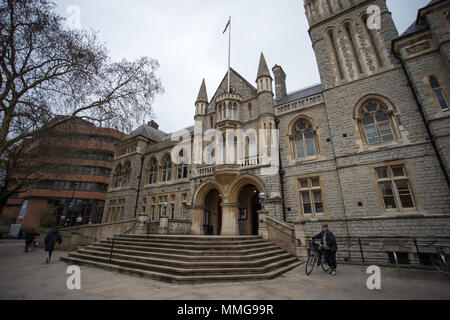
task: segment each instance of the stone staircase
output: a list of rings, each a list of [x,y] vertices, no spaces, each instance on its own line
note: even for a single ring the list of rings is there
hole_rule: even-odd
[[[106,240],[88,246],[61,258],[62,261],[72,264],[81,265],[87,265],[128,274],[141,276],[167,282],[184,283],[261,280],[272,279],[294,268],[300,264],[298,259],[275,245],[256,236],[233,237],[201,236],[141,235],[124,235],[115,240],[113,255],[110,262],[111,241]]]

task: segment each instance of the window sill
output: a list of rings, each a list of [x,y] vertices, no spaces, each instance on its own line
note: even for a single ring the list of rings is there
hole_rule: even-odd
[[[186,178],[184,179],[176,180],[165,182],[161,182],[153,184],[148,184],[144,185],[144,189],[148,189],[151,188],[169,186],[174,185],[182,183],[188,183],[190,180],[190,178]]]
[[[311,163],[321,161],[324,159],[320,156],[313,156],[315,157],[311,157],[299,159],[293,159],[291,158],[289,162],[289,165],[293,166],[307,163]]]
[[[369,151],[376,151],[380,150],[393,148],[403,144],[401,140],[400,140],[392,142],[376,144],[370,145],[366,143],[363,143],[363,151],[362,151],[358,153],[363,153]]]

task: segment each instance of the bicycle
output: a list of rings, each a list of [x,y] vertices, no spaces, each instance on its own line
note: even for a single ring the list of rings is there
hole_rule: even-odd
[[[330,269],[329,265],[327,261],[323,261],[325,260],[325,256],[323,254],[323,250],[325,250],[322,245],[318,244],[315,243],[314,240],[309,240],[308,253],[308,258],[307,262],[305,266],[305,271],[308,276],[312,273],[316,264],[316,261],[318,261],[318,267],[320,264],[324,272],[328,272]]]
[[[448,277],[450,274],[450,268],[449,261],[450,255],[446,254],[445,253],[442,248],[435,244],[439,241],[435,241],[430,244],[427,247],[433,246],[436,251],[436,254],[432,254],[430,259],[431,263],[434,267],[436,269],[443,274]]]

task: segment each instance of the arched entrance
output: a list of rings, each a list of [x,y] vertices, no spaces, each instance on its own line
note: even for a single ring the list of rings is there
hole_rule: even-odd
[[[253,185],[249,184],[242,188],[239,194],[238,201],[238,215],[239,223],[238,221],[239,231],[239,235],[258,235],[259,220],[258,219],[258,212],[261,208],[259,201],[259,190]]]
[[[205,198],[203,218],[203,235],[221,235],[222,217],[222,206],[221,208],[222,200],[222,195],[215,188],[207,194]]]
[[[192,234],[197,235],[220,235],[225,236],[258,235],[258,211],[260,210],[259,199],[259,194],[262,189],[267,195],[267,191],[262,183],[256,176],[249,174],[242,174],[231,181],[224,179],[219,181],[215,179],[209,179],[199,186],[194,195],[193,202]]]

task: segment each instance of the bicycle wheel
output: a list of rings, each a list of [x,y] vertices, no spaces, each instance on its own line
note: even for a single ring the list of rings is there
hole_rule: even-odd
[[[435,254],[431,256],[431,262],[434,267],[440,272],[445,274],[447,273],[447,269],[445,265],[440,256],[440,255]]]
[[[305,271],[308,276],[313,272],[315,265],[316,260],[316,256],[315,254],[311,254],[308,258],[307,262],[305,266]]]

